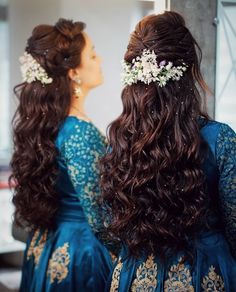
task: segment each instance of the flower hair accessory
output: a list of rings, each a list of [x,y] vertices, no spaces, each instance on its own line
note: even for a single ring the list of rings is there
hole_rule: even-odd
[[[130,85],[135,84],[140,81],[146,84],[150,84],[151,82],[155,82],[161,87],[165,86],[169,80],[179,80],[183,76],[183,72],[187,71],[187,65],[184,63],[182,63],[182,66],[174,66],[172,62],[168,62],[164,60],[158,64],[156,60],[156,55],[154,51],[151,52],[150,50],[144,49],[141,56],[139,56],[133,59],[131,64],[123,60],[122,65],[123,70],[122,77],[122,83],[125,85]]]
[[[23,81],[24,82],[31,83],[38,80],[39,81],[43,84],[49,84],[53,82],[53,79],[49,77],[47,73],[43,67],[32,57],[32,55],[26,52],[24,52],[23,56],[20,57],[19,60],[21,64],[21,70]]]

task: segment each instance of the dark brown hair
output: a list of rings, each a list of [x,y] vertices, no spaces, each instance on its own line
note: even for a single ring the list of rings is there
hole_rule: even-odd
[[[204,175],[201,166],[202,161],[200,149],[202,144],[199,126],[199,117],[208,118],[201,100],[201,96],[206,88],[200,70],[201,50],[185,25],[184,19],[178,14],[174,12],[165,12],[164,14],[147,16],[138,23],[132,35],[124,59],[131,64],[132,59],[141,55],[144,49],[153,50],[157,56],[158,63],[164,60],[173,62],[176,67],[184,62],[189,67],[179,81],[169,81],[163,88],[154,83],[147,85],[141,82],[125,87],[122,92],[123,112],[117,119],[110,124],[108,139],[110,146],[110,150],[101,162],[101,182],[102,198],[108,221],[108,232],[119,238],[128,247],[130,254],[138,256],[144,252],[157,252],[163,260],[168,252],[189,249],[189,243],[205,223],[205,219],[207,200],[206,196]]]
[[[11,162],[12,174],[10,178],[10,182],[15,181],[16,185],[13,198],[13,202],[15,206],[15,213],[18,223],[23,222],[33,228],[49,228],[53,227],[53,217],[58,207],[58,199],[55,188],[57,173],[57,167],[56,158],[58,154],[55,144],[55,140],[57,136],[60,125],[67,116],[71,102],[72,88],[71,82],[68,76],[69,69],[75,68],[80,65],[81,59],[81,53],[85,44],[85,39],[82,33],[85,25],[81,22],[75,22],[63,19],[59,19],[55,26],[47,25],[40,25],[34,28],[32,35],[28,40],[26,50],[46,71],[49,77],[53,79],[53,83],[44,85],[38,81],[30,83],[25,82],[16,86],[14,91],[19,100],[19,105],[13,119],[14,151]]]

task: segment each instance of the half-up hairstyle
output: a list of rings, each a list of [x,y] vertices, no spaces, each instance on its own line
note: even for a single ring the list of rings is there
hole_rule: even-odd
[[[132,35],[124,58],[126,62],[130,63],[146,49],[156,52],[158,64],[164,60],[172,62],[174,66],[186,64],[188,69],[179,80],[169,80],[165,86],[160,87],[155,83],[145,84],[140,81],[124,88],[122,94],[123,112],[117,119],[110,124],[108,135],[110,149],[101,162],[101,185],[103,205],[107,213],[108,223],[108,232],[119,238],[128,248],[131,255],[138,256],[145,252],[158,253],[162,259],[166,258],[167,253],[190,249],[189,245],[205,222],[207,201],[200,149],[202,144],[200,134],[199,117],[208,118],[201,100],[201,96],[206,88],[200,70],[201,50],[185,25],[184,19],[178,14],[174,12],[165,12],[164,14],[147,16],[138,23]]]
[[[53,79],[52,83],[44,85],[39,81],[34,81],[30,83],[25,82],[18,85],[14,88],[14,92],[19,100],[19,105],[14,116],[13,121],[14,152],[11,160],[12,174],[10,181],[14,181],[16,185],[14,192],[13,201],[15,208],[15,216],[18,223],[22,222],[32,228],[52,228],[54,223],[52,219],[58,208],[58,199],[55,188],[57,176],[57,167],[56,158],[58,154],[55,144],[60,125],[68,114],[71,102],[72,90],[72,83],[68,76],[68,71],[75,68],[80,65],[81,59],[81,53],[85,45],[85,39],[82,32],[85,26],[83,22],[73,22],[69,20],[59,19],[55,26],[47,25],[40,25],[34,28],[32,35],[28,40],[25,51],[33,57],[41,66],[46,72],[49,77]]]

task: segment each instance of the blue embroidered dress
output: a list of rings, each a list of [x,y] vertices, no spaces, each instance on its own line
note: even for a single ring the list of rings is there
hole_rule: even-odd
[[[96,233],[98,237],[102,227],[102,223],[99,216],[99,209],[97,203],[97,199],[99,195],[99,189],[98,185],[99,175],[97,165],[98,160],[106,151],[105,138],[93,124],[76,118],[77,117],[68,116],[59,131],[56,141],[56,145],[60,154],[58,158],[59,172],[59,176],[57,184],[58,199],[60,203],[59,209],[55,219],[55,230],[50,232],[37,230],[27,242],[22,273],[21,292],[37,292],[50,291],[65,292],[76,291],[80,292],[87,291],[104,291],[107,280],[112,268],[112,262],[108,251],[95,236]]]
[[[203,166],[207,181],[209,197],[214,211],[210,219],[214,226],[210,231],[202,231],[195,243],[196,252],[195,253],[194,264],[191,265],[187,260],[180,262],[185,252],[180,253],[170,260],[168,264],[161,264],[157,255],[150,254],[140,259],[132,259],[127,256],[127,252],[125,247],[121,252],[113,272],[108,288],[112,292],[152,292],[156,291],[175,292],[198,292],[202,291],[209,292],[236,292],[236,135],[232,129],[228,126],[214,121],[204,122],[204,120],[200,120],[202,138],[204,139],[208,146],[208,151]]]

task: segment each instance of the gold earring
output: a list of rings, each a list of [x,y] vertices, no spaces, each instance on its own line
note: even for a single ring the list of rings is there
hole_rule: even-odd
[[[75,96],[77,98],[78,98],[82,96],[82,91],[80,87],[76,87],[76,89],[75,87],[73,91]]]
[[[81,79],[78,77],[77,77],[72,81],[74,81],[79,85],[81,85]]]
[[[81,81],[79,78],[80,77],[75,77],[77,78],[73,79],[74,82],[78,84],[78,86],[75,87],[73,91],[76,98],[78,98],[82,96],[82,91],[80,86],[79,85],[81,85],[82,82]]]

